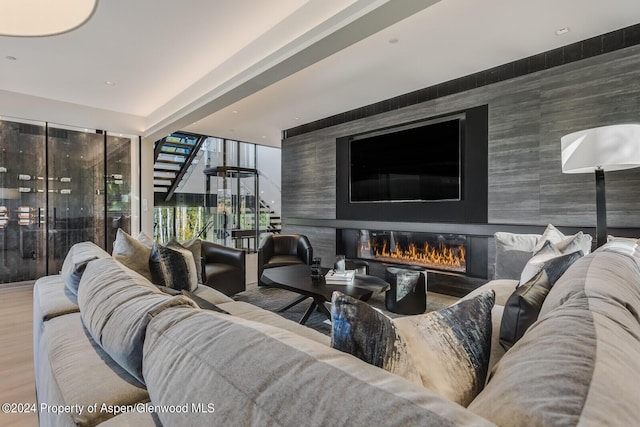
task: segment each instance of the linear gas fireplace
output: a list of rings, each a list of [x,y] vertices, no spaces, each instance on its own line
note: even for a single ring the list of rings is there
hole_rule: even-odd
[[[344,249],[345,255],[349,258],[354,258],[388,264],[398,264],[419,266],[428,269],[445,271],[466,274],[468,253],[467,244],[467,235],[398,231],[372,230],[361,229],[359,230],[340,230],[338,247]]]

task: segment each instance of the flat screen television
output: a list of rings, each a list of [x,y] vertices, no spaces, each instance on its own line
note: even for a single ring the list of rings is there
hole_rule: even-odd
[[[447,201],[462,199],[462,172],[461,149],[464,120],[460,116],[440,121],[401,127],[387,132],[354,137],[349,142],[349,165],[350,203],[393,202]]]

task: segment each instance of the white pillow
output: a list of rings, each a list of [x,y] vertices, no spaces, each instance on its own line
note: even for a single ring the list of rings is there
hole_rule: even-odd
[[[552,243],[564,254],[573,252],[581,249],[584,255],[591,253],[592,240],[592,236],[584,233],[580,231],[574,235],[566,236],[550,223],[539,238],[534,251],[539,251],[547,240]]]
[[[524,284],[528,282],[541,271],[544,263],[549,260],[557,257],[563,254],[551,241],[548,240],[543,243],[543,245],[526,264],[521,274],[519,284]]]

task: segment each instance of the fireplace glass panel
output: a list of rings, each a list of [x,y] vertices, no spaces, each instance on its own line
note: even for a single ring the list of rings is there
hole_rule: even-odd
[[[412,232],[387,231],[378,230],[358,230],[357,258],[386,263],[420,266],[429,269],[434,269],[462,273],[466,273],[467,239],[465,235]]]

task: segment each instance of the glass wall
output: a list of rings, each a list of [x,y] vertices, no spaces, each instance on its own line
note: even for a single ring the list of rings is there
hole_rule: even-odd
[[[0,283],[32,280],[47,274],[58,274],[69,249],[73,244],[84,241],[91,241],[111,252],[116,229],[120,227],[131,233],[132,197],[140,185],[132,186],[132,165],[137,165],[137,157],[132,163],[133,146],[138,146],[136,138],[108,136],[100,131],[11,119],[1,119],[0,127]]]
[[[91,241],[104,248],[105,244],[104,156],[104,135],[65,128],[57,125],[51,125],[48,129],[48,161],[47,176],[49,185],[48,192],[48,252],[49,271],[54,272],[59,271],[70,247],[77,242]]]
[[[46,271],[45,256],[45,244],[46,184],[45,139],[46,131],[45,124],[25,121],[10,121],[0,120],[0,278],[2,282],[13,282],[29,280],[44,275]]]
[[[183,240],[195,237],[254,252],[265,235],[280,232],[280,149],[231,140],[209,137],[203,145],[197,159],[197,163],[171,200],[166,201],[160,193],[156,193],[154,219],[154,238],[162,243],[172,239]]]

